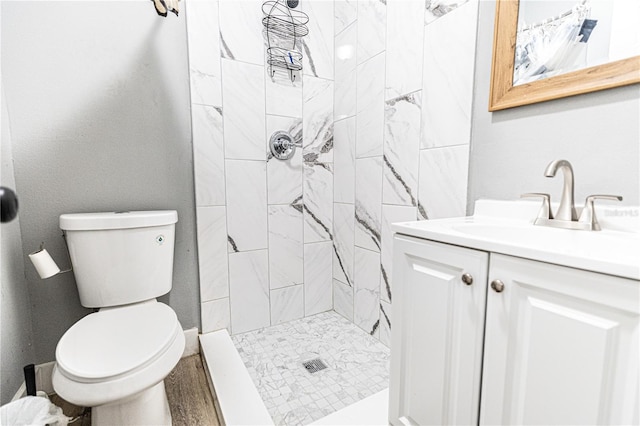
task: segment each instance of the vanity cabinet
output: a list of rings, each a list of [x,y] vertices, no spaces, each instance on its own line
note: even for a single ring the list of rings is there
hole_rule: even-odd
[[[393,425],[414,424],[422,425],[465,424],[477,424],[481,371],[487,276],[489,255],[485,252],[432,242],[398,235],[394,242],[394,278],[393,309],[394,324],[392,334],[390,397],[390,420]]]
[[[394,243],[394,324],[391,355],[390,423],[396,425],[423,424],[638,424],[639,390],[640,281],[400,235],[396,235]],[[474,277],[469,286],[462,278],[466,272]]]
[[[480,424],[638,424],[639,326],[640,285],[638,281],[497,254],[491,254],[487,303]],[[502,292],[496,292],[490,285],[499,279],[504,285]]]

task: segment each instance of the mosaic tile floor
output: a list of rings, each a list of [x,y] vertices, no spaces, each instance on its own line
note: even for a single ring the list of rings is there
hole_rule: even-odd
[[[330,311],[324,313],[255,331],[232,336],[233,341],[263,400],[276,425],[306,425],[384,389],[388,387],[389,375],[389,349],[374,338],[335,312]],[[320,357],[329,367],[311,374],[302,366],[302,362]]]

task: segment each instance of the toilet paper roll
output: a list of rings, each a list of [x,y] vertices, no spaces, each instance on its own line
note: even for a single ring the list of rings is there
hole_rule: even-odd
[[[41,279],[45,279],[57,274],[60,273],[60,269],[52,258],[49,254],[46,249],[42,249],[28,255],[30,259],[37,271]]]

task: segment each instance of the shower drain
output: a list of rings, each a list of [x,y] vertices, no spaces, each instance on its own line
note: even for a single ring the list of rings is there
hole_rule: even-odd
[[[302,364],[308,372],[312,374],[327,368],[329,367],[319,358],[317,358],[307,361],[303,362]]]

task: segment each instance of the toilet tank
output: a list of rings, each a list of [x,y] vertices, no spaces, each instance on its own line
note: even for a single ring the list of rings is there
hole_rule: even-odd
[[[60,228],[64,231],[80,297],[81,304],[86,307],[97,308],[129,304],[156,298],[171,291],[172,283],[176,214],[175,210],[168,211],[141,211],[98,213],[64,214],[60,216]]]

